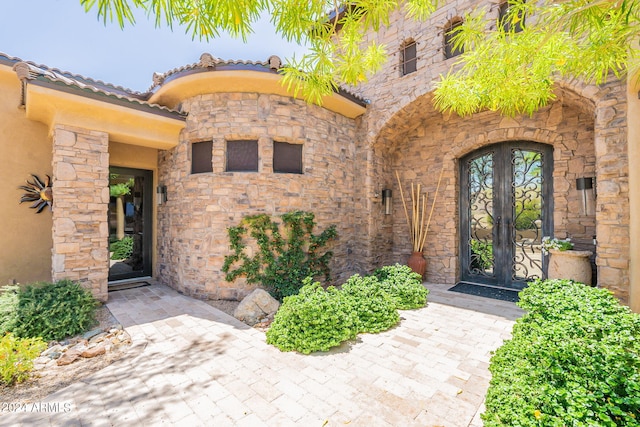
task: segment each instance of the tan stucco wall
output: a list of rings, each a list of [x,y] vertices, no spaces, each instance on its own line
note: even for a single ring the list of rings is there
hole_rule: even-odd
[[[51,279],[52,216],[48,208],[39,214],[29,208],[28,203],[18,204],[23,191],[17,188],[33,173],[44,179],[46,174],[52,175],[52,155],[51,140],[48,136],[46,126],[26,119],[24,110],[19,108],[21,85],[16,75],[9,67],[0,65],[0,198],[2,205],[0,212],[0,222],[2,226],[0,252],[0,286],[11,282],[26,283]]]
[[[157,256],[157,226],[157,209],[155,189],[158,184],[158,150],[150,148],[131,145],[113,142],[109,142],[109,149],[110,166],[133,168],[153,171],[153,186],[154,192],[153,197],[154,201],[153,206],[152,219],[152,272],[155,271]]]
[[[628,82],[628,109],[627,113],[628,131],[628,148],[629,164],[635,166],[629,168],[630,239],[630,288],[629,305],[633,311],[640,313],[640,167],[636,167],[640,164],[640,100],[637,95],[640,88],[637,76],[630,76]]]

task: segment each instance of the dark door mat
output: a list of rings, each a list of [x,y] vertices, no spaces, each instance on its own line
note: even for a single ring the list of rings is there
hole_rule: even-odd
[[[145,281],[139,281],[135,282],[118,284],[109,284],[108,287],[108,292],[110,292],[130,289],[147,286],[151,286],[149,285],[151,284]]]
[[[512,302],[519,302],[518,290],[511,290],[500,288],[498,288],[476,284],[461,282],[447,290],[457,292],[488,298]]]

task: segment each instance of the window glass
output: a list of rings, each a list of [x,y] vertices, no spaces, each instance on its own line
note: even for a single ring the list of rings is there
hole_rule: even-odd
[[[273,170],[276,173],[290,173],[301,174],[303,173],[302,164],[302,144],[291,144],[283,142],[278,142],[274,141]]]
[[[522,15],[514,26],[510,15],[511,11],[511,6],[509,2],[505,2],[499,5],[499,24],[505,32],[513,31],[515,33],[522,32],[524,23],[524,19]]]
[[[237,140],[235,141],[227,141],[227,160],[226,171],[258,171],[258,142],[255,140]]]
[[[203,142],[198,142],[192,143],[191,163],[191,174],[205,173],[212,172],[212,141],[205,141]]]
[[[406,75],[413,72],[417,71],[417,56],[416,43],[413,41],[407,41],[401,51],[401,65],[402,75]]]
[[[444,55],[446,59],[454,57],[459,55],[463,53],[463,49],[454,49],[453,38],[456,33],[455,29],[462,25],[462,21],[458,20],[450,22],[445,28],[444,35]]]

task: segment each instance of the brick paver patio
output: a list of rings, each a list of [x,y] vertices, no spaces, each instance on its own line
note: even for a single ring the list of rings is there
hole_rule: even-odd
[[[126,358],[44,399],[50,412],[0,414],[0,425],[105,426],[154,425],[215,426],[448,426],[482,426],[479,416],[490,376],[487,369],[490,355],[509,335],[513,322],[522,313],[514,304],[449,292],[444,285],[427,285],[431,290],[428,306],[420,310],[401,311],[401,325],[380,334],[360,334],[356,340],[326,353],[307,355],[281,352],[265,343],[264,333],[249,327],[203,302],[181,295],[166,286],[152,286],[114,292],[109,295],[108,307],[131,335],[134,345]]]

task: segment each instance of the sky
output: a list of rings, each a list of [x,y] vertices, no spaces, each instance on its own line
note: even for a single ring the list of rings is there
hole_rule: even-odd
[[[194,40],[180,28],[174,27],[173,31],[165,27],[158,28],[142,14],[136,17],[137,23],[133,26],[129,24],[122,31],[117,23],[109,23],[105,26],[98,18],[96,10],[85,12],[79,0],[0,0],[0,52],[29,61],[143,92],[151,86],[153,72],[163,72],[198,61],[201,54],[207,52],[224,60],[242,60],[265,61],[270,55],[277,55],[283,59],[304,53],[304,47],[289,43],[277,36],[267,17],[262,19],[254,29],[255,33],[249,39],[247,43],[225,36],[207,41]]]

